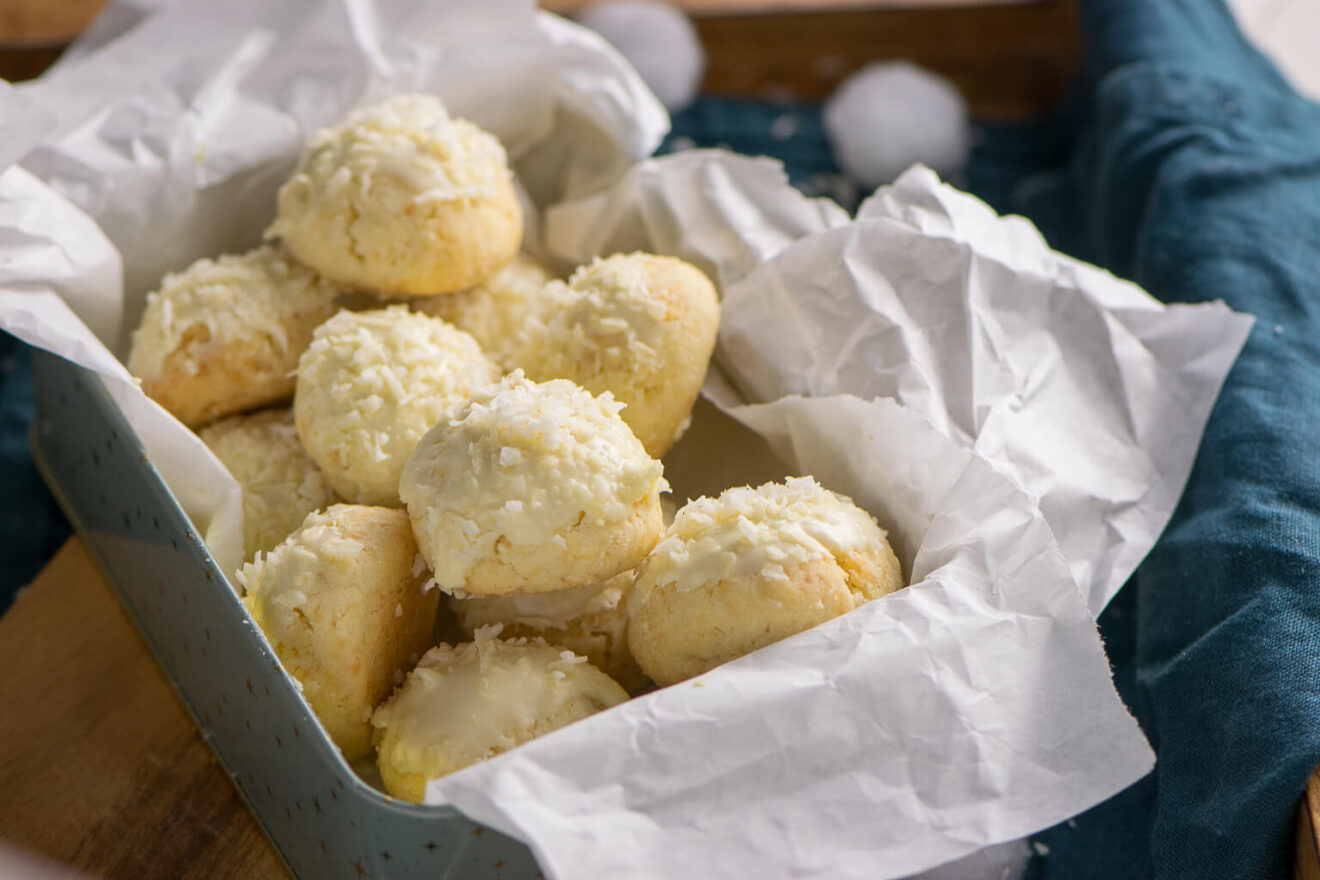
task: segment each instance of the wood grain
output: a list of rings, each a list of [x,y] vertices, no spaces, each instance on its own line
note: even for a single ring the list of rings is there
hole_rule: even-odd
[[[72,538],[0,621],[0,723],[0,841],[101,877],[139,880],[197,878],[258,880],[290,876],[204,742],[77,538]]]
[[[1074,4],[1065,1],[1040,4],[967,8],[888,9],[863,12],[831,12],[752,16],[720,16],[696,19],[696,27],[707,50],[708,64],[702,89],[713,93],[820,100],[829,96],[845,77],[871,62],[906,59],[946,76],[963,92],[975,116],[1016,119],[1044,110],[1055,102],[1078,65],[1080,46]]]
[[[672,5],[678,6],[693,15],[760,14],[783,12],[806,12],[837,11],[842,9],[863,10],[891,8],[921,8],[950,7],[955,8],[1047,2],[1049,0],[665,0]],[[542,0],[541,7],[563,14],[573,14],[601,0]]]
[[[1320,768],[1317,768],[1309,778],[1306,790],[1299,804],[1296,825],[1293,874],[1294,880],[1320,880],[1320,837],[1317,837],[1317,829],[1320,829]]]
[[[66,43],[82,32],[106,4],[107,0],[3,0],[0,4],[0,43],[17,44]],[[897,7],[916,8],[963,8],[979,6],[1034,4],[1051,0],[668,0],[673,4],[696,16],[852,10],[866,10]],[[566,15],[580,11],[598,0],[541,0],[542,8]]]
[[[105,4],[106,0],[17,0],[3,0],[0,4],[0,41],[9,44],[36,44],[67,41],[82,31]]]
[[[1079,50],[1073,3],[1065,0],[1002,3],[997,0],[743,0],[679,0],[693,16],[708,59],[703,89],[712,93],[750,97],[822,100],[835,90],[844,77],[875,60],[908,59],[949,77],[964,93],[975,116],[1016,120],[1048,108],[1057,98],[1076,66]],[[67,5],[36,0],[9,0],[10,12],[0,16],[0,75],[16,81],[37,75],[58,56],[58,45],[40,42],[58,37],[66,42],[89,21],[104,0],[81,0]],[[585,0],[549,0],[544,5],[564,13],[585,6]]]
[[[1019,120],[1052,106],[1077,68],[1081,45],[1072,0],[1037,0],[1033,2],[988,2],[825,0],[678,0],[691,15],[708,58],[702,91],[737,96],[823,100],[849,75],[872,61],[909,60],[950,78],[965,95],[974,116]],[[542,5],[569,13],[589,4],[589,0],[552,0]]]

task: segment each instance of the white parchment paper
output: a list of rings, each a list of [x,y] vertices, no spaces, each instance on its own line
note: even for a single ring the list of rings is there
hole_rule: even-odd
[[[107,14],[128,25],[110,40],[94,27],[95,46],[82,50],[21,91],[58,120],[54,134],[24,159],[25,166],[92,215],[125,258],[124,332],[106,344],[122,356],[146,294],[167,273],[199,258],[254,246],[272,217],[274,194],[294,165],[304,140],[319,127],[339,121],[352,107],[407,90],[439,94],[450,110],[497,134],[508,151],[522,184],[539,205],[597,190],[657,147],[669,124],[663,108],[618,54],[596,35],[549,15],[537,15],[526,0],[488,0],[484,3],[350,0],[226,0],[222,4],[180,0],[152,13],[112,4]]]
[[[900,877],[1051,824],[1125,787],[1148,770],[1153,759],[1136,725],[1117,700],[1092,620],[1049,528],[1032,500],[981,459],[934,430],[921,416],[892,402],[843,397],[791,398],[732,410],[802,471],[851,496],[890,526],[914,586],[687,682],[643,697],[430,784],[427,801],[452,803],[481,822],[528,841],[553,876],[879,878]]]
[[[143,395],[125,367],[103,343],[116,338],[122,325],[121,258],[94,220],[22,167],[0,167],[0,327],[31,345],[57,353],[103,376],[108,390],[135,427],[153,461],[186,513],[197,523],[218,563],[230,570],[242,560],[241,493],[236,482],[200,440],[160,406]],[[0,141],[5,145],[2,160],[16,161],[54,127],[54,120],[35,102],[0,81]]]
[[[687,683],[642,698],[434,783],[428,795],[530,844],[550,877],[901,877],[1052,824],[1105,798],[1148,772],[1153,756],[1114,692],[1091,615],[1145,552],[1173,507],[1205,417],[1244,331],[1244,319],[1216,307],[1165,309],[1134,288],[1049,253],[1023,221],[1004,221],[920,172],[867,203],[860,221],[791,189],[776,163],[706,151],[646,161],[668,125],[662,110],[620,58],[597,39],[518,0],[478,4],[416,0],[179,0],[157,11],[145,2],[113,4],[86,42],[20,96],[55,120],[49,136],[0,181],[0,230],[24,228],[24,274],[0,285],[0,326],[101,372],[220,561],[239,532],[236,486],[193,435],[139,393],[118,362],[147,292],[166,270],[254,244],[273,215],[274,193],[308,133],[357,105],[400,90],[428,90],[504,139],[531,202],[529,246],[568,263],[636,246],[691,259],[712,274],[726,295],[723,336],[708,393],[743,429],[710,432],[718,410],[693,429],[725,471],[705,481],[736,484],[749,437],[776,450],[787,471],[810,473],[869,508],[889,530],[915,586]],[[704,452],[687,439],[674,451],[700,470]],[[1134,502],[1131,484],[1149,479],[1159,487]],[[1120,425],[1080,439],[1078,425],[1099,426]],[[1071,451],[1057,455],[1048,438],[1067,438]]]
[[[1163,306],[1135,285],[1050,250],[1034,226],[1020,217],[1000,218],[982,202],[943,184],[927,169],[916,167],[863,203],[855,224],[797,242],[728,288],[724,304],[719,363],[750,400],[771,400],[786,394],[824,395],[842,393],[895,399],[919,412],[942,433],[976,450],[1037,500],[1096,616],[1150,550],[1169,518],[1186,482],[1212,404],[1254,321],[1219,304]]]
[[[644,249],[679,257],[701,267],[723,290],[764,261],[806,235],[849,224],[848,214],[831,200],[806,198],[790,188],[783,167],[775,160],[734,156],[724,151],[694,150],[639,162],[608,189],[554,205],[546,211],[546,254],[577,265],[597,255]]]

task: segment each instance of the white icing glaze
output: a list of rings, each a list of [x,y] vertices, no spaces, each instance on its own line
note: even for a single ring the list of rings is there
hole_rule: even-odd
[[[487,627],[477,630],[474,642],[456,646],[443,645],[429,650],[390,701],[376,711],[371,722],[377,728],[382,762],[388,761],[398,770],[432,778],[500,753],[533,738],[628,699],[622,688],[578,655],[549,646],[542,640],[498,640],[499,627]]]
[[[617,610],[622,598],[634,577],[630,570],[599,584],[593,584],[578,588],[535,594],[521,594],[513,593],[500,596],[475,597],[458,600],[451,605],[460,616],[466,627],[498,622],[522,624],[540,630],[563,629],[576,620],[588,615]]]
[[[489,555],[498,539],[523,547],[555,541],[581,520],[601,525],[625,519],[637,503],[653,492],[666,490],[661,464],[649,456],[618,414],[621,406],[607,393],[597,397],[565,380],[536,384],[516,371],[497,384],[475,391],[451,421],[439,423],[421,439],[403,471],[399,492],[419,533],[429,537],[420,542],[442,590],[461,589],[474,562]]]
[[[816,558],[837,558],[862,550],[880,554],[886,535],[873,518],[844,497],[824,489],[811,477],[800,477],[755,488],[741,487],[726,490],[716,498],[702,497],[681,508],[664,538],[645,560],[650,584],[684,590],[695,589],[724,579],[756,576],[773,579],[786,577],[785,566]]]

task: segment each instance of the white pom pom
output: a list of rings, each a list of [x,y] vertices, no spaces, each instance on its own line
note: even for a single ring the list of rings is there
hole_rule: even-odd
[[[966,164],[971,142],[970,126],[965,99],[949,81],[906,61],[871,65],[847,78],[826,104],[823,123],[837,162],[846,173],[869,188],[891,182],[914,163],[924,163],[945,178],[959,177]]]
[[[688,105],[695,96],[704,72],[705,56],[694,27],[684,12],[666,3],[641,0],[610,0],[592,5],[578,15],[578,22],[599,34],[621,52],[633,65],[650,88],[672,113]]]

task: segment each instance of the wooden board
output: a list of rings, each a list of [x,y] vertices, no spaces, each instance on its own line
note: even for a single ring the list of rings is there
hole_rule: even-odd
[[[1076,66],[1079,50],[1072,0],[1001,3],[997,0],[679,0],[693,17],[708,59],[703,88],[709,92],[739,96],[822,100],[835,90],[844,77],[874,60],[908,59],[949,77],[964,93],[975,116],[1018,119],[1046,109],[1057,98]],[[59,49],[86,25],[105,0],[51,3],[46,0],[7,0],[8,12],[0,11],[0,76],[13,80],[35,77],[58,57]],[[581,7],[587,0],[546,0],[545,6],[565,13]]]
[[[1320,768],[1317,768],[1309,778],[1307,787],[1299,805],[1296,824],[1293,876],[1294,880],[1320,880],[1320,839],[1317,835],[1317,829],[1320,829]]]
[[[0,621],[0,774],[0,843],[101,877],[140,880],[191,878],[260,880],[290,876],[203,740],[77,538],[72,538]],[[14,876],[12,863],[13,853],[0,852],[0,876]]]
[[[108,0],[6,0],[0,3],[0,41],[35,43],[69,40],[85,28]],[[742,14],[763,14],[773,12],[835,11],[843,9],[861,10],[891,7],[969,7],[1048,2],[1052,0],[668,0],[693,15]],[[599,0],[542,0],[543,7],[561,14],[572,14]]]
[[[694,15],[759,14],[782,12],[809,12],[895,8],[969,7],[1048,2],[1051,0],[664,0]],[[541,0],[541,7],[563,14],[573,14],[601,0]]]
[[[4,0],[0,5],[0,41],[11,44],[36,44],[68,41],[74,35],[79,34],[105,4],[106,0],[17,0]]]
[[[702,88],[707,92],[758,97],[789,97],[801,100],[823,100],[833,93],[845,77],[873,61],[906,59],[948,77],[962,91],[974,116],[1016,120],[1046,110],[1056,101],[1079,64],[1080,46],[1074,3],[1058,1],[1024,5],[800,13],[754,16],[730,15],[696,18],[695,23],[709,59]]]

